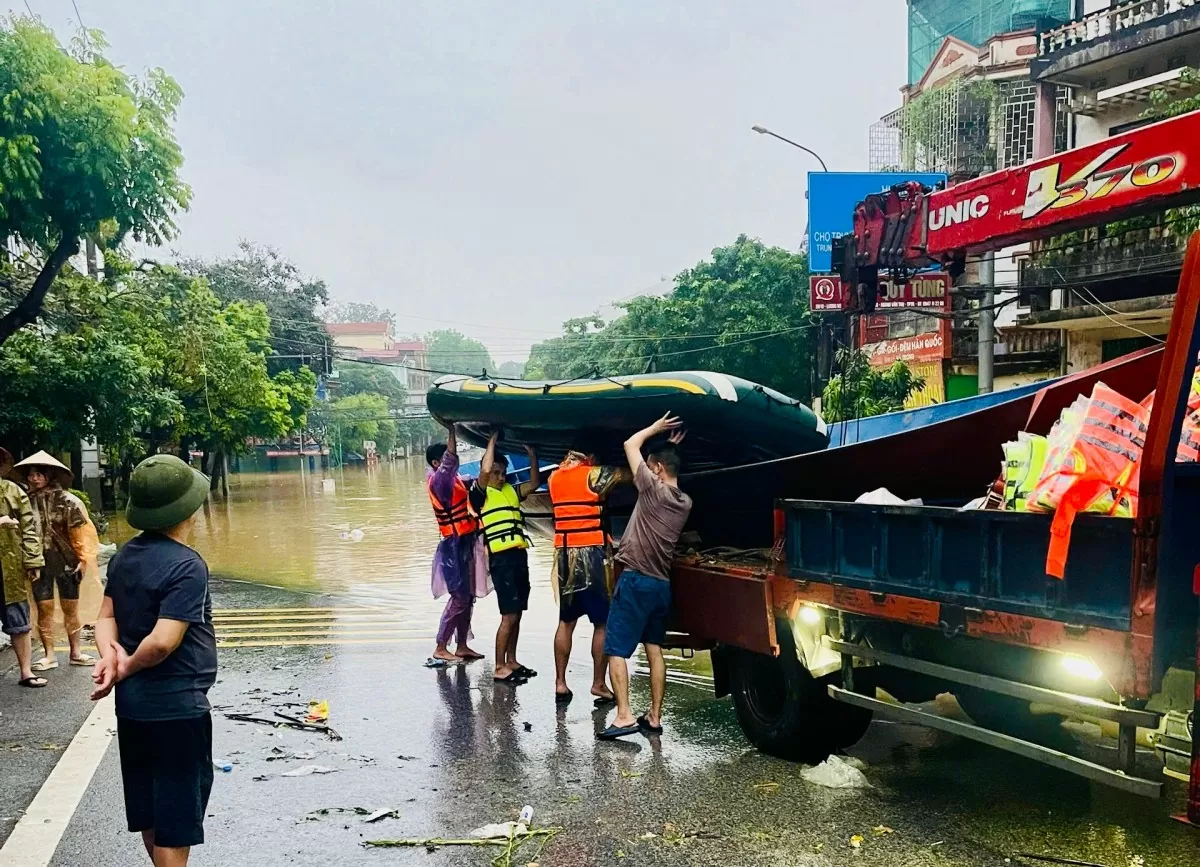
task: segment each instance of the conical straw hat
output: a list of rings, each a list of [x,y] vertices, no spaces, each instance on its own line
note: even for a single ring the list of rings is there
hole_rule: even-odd
[[[59,471],[66,479],[65,484],[69,484],[73,477],[72,471],[46,451],[42,450],[16,463],[15,468],[25,476],[31,468],[37,467],[49,468]]]

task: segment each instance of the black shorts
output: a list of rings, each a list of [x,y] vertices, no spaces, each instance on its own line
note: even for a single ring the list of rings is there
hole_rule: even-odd
[[[132,832],[154,830],[156,845],[164,847],[186,847],[204,843],[203,822],[213,782],[211,716],[206,713],[199,717],[165,721],[137,721],[118,718],[117,728],[121,768],[128,828]]]
[[[514,548],[495,553],[489,553],[489,566],[492,582],[496,592],[499,611],[503,615],[527,611],[530,594],[530,580],[527,551],[522,548]]]
[[[46,556],[46,566],[40,570],[39,577],[31,582],[32,594],[35,602],[53,601],[55,588],[57,586],[60,600],[79,600],[82,574],[63,562],[61,558],[53,558]]]

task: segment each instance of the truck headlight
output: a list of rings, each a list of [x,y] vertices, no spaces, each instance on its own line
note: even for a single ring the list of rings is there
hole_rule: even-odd
[[[1103,672],[1091,659],[1080,656],[1067,654],[1062,657],[1062,665],[1066,672],[1072,676],[1091,681],[1097,681],[1102,678]]]
[[[799,618],[801,622],[807,625],[818,625],[822,623],[824,619],[824,615],[820,609],[814,606],[808,605],[803,605],[799,610]]]

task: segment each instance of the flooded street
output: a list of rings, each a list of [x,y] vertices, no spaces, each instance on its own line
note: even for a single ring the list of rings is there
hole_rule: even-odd
[[[521,641],[521,656],[542,675],[518,688],[492,683],[490,659],[497,615],[494,596],[478,602],[474,643],[490,660],[434,672],[424,668],[441,605],[429,596],[429,562],[437,538],[417,461],[335,473],[333,493],[307,473],[234,476],[229,499],[207,508],[193,542],[211,564],[221,669],[212,693],[215,757],[233,769],[216,775],[204,844],[191,857],[195,865],[430,865],[489,865],[498,852],[467,847],[363,848],[365,840],[461,838],[483,823],[510,820],[528,803],[539,826],[558,830],[540,855],[533,845],[505,865],[621,867],[907,865],[987,867],[1027,863],[1015,855],[1032,852],[1113,867],[1180,867],[1200,863],[1200,841],[1168,817],[1181,804],[1181,785],[1171,784],[1161,802],[1120,794],[1032,762],[930,730],[877,721],[849,753],[862,762],[870,789],[835,790],[802,779],[803,767],[760,754],[746,745],[729,700],[714,700],[706,656],[671,660],[663,736],[600,744],[594,738],[612,712],[580,698],[565,707],[553,702],[551,637],[558,619],[548,583],[550,546],[541,543],[531,552],[534,590]],[[86,669],[51,671],[52,689],[39,696],[2,683],[0,724],[9,784],[4,796],[29,800],[58,755],[37,745],[66,743],[91,710]],[[52,867],[141,863],[136,839],[123,831],[117,749],[110,743],[61,839]],[[251,714],[271,724],[312,699],[325,699],[340,742],[309,732],[231,719],[226,714]],[[587,681],[589,626],[578,631],[569,676],[578,689]],[[648,681],[636,675],[631,683],[634,708],[648,703]],[[396,810],[395,816],[367,825],[353,811]],[[330,775],[284,776],[312,763],[332,770]],[[0,823],[0,843],[13,825]]]

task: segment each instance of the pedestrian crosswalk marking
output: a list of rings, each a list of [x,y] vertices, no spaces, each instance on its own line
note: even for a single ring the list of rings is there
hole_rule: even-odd
[[[217,647],[303,647],[321,645],[383,644],[404,644],[411,641],[422,641],[426,642],[434,640],[431,635],[418,637],[414,635],[403,638],[370,638],[348,639],[300,639],[281,641],[217,641]]]

